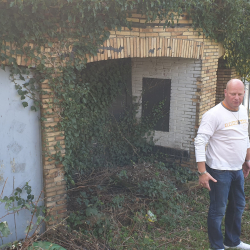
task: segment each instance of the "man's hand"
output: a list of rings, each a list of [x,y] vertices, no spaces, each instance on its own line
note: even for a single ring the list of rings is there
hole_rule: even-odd
[[[242,165],[243,172],[245,179],[247,177],[250,171],[250,162],[244,162],[243,167]]]
[[[199,185],[200,185],[205,188],[209,190],[210,191],[211,191],[209,183],[209,180],[213,180],[211,181],[216,182],[218,181],[212,177],[209,173],[206,173],[200,176],[199,177]]]

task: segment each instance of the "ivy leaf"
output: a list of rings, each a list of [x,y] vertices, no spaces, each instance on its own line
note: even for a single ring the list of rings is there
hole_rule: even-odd
[[[44,218],[43,216],[39,215],[37,218],[36,226],[37,225],[39,225]]]
[[[48,42],[48,46],[51,47],[53,46],[53,43],[52,42]]]
[[[34,226],[35,225],[30,224],[26,227],[25,232],[26,233],[27,233],[31,231]]]
[[[18,187],[16,189],[17,192],[22,193],[22,189]]]
[[[4,202],[8,201],[8,197],[6,195],[3,199]]]
[[[22,102],[23,107],[27,107],[28,105],[28,103],[26,102]]]
[[[13,7],[15,5],[15,1],[14,1],[10,3],[10,7]]]
[[[35,106],[31,106],[31,110],[33,111],[37,111],[37,108]]]
[[[21,86],[16,84],[15,87],[16,90],[22,89]]]
[[[1,222],[0,225],[0,232],[2,233],[3,237],[7,237],[10,233],[9,227],[7,222],[5,221],[3,222]]]

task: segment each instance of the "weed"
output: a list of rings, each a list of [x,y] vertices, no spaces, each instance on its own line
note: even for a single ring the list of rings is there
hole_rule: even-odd
[[[6,214],[0,218],[0,237],[3,245],[3,238],[9,236],[11,233],[9,229],[8,222],[2,220],[7,216],[11,214],[18,214],[22,210],[27,210],[31,212],[31,217],[28,225],[25,230],[26,236],[23,242],[23,249],[30,244],[35,236],[40,232],[40,228],[43,222],[49,221],[50,216],[44,216],[45,212],[46,212],[44,206],[38,205],[41,200],[42,191],[37,200],[34,200],[34,196],[32,193],[32,189],[30,185],[26,182],[24,186],[20,189],[19,187],[14,190],[12,195],[8,197],[8,196],[1,197],[3,193],[6,182],[5,183],[3,189],[0,196],[0,203],[5,204],[5,208]],[[23,199],[23,193],[27,197]],[[15,244],[13,244],[12,248],[15,249]],[[36,223],[34,221],[36,216]],[[31,236],[29,235],[31,232]]]

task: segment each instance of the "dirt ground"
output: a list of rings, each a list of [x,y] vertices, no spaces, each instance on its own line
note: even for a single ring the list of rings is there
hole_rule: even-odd
[[[173,173],[174,168],[166,168],[165,166],[158,163],[153,164],[145,163],[143,164],[134,164],[133,166],[129,166],[114,168],[96,169],[86,175],[76,177],[76,186],[68,190],[68,210],[69,214],[79,211],[84,211],[87,207],[84,201],[83,193],[91,199],[91,197],[98,197],[102,204],[102,213],[109,218],[112,218],[114,224],[122,226],[130,225],[132,222],[132,215],[137,211],[144,210],[148,210],[148,204],[152,199],[138,192],[139,183],[150,181],[152,179],[163,182],[170,181],[176,188],[176,192],[187,192],[193,188],[197,188],[197,181],[190,181],[188,183],[182,183],[182,179],[181,175],[178,181]],[[104,242],[97,238],[92,234],[87,235],[81,233],[77,230],[69,230],[65,222],[47,230],[43,235],[36,238],[39,240],[53,242],[63,247],[68,250],[103,250],[107,249],[111,250]],[[113,202],[115,197],[123,197],[122,206],[118,209],[109,205]],[[95,215],[90,218],[90,223],[86,227],[91,233],[91,229],[95,224],[97,219]],[[84,229],[83,221],[79,223],[79,229]],[[27,248],[13,248],[23,250]],[[9,250],[10,248],[5,248],[2,250]],[[183,176],[187,175],[183,172]]]

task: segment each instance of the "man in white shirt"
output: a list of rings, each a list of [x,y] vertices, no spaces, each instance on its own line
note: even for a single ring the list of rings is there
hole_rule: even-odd
[[[196,161],[198,166],[199,178],[199,184],[210,191],[210,204],[207,221],[208,227],[208,233],[211,249],[222,250],[229,248],[242,249],[250,249],[250,245],[240,241],[241,227],[241,218],[245,207],[244,180],[248,175],[250,170],[250,147],[248,133],[248,115],[245,107],[241,105],[244,97],[244,84],[238,79],[233,79],[228,82],[224,91],[225,97],[223,101],[208,111],[204,114],[195,141],[195,145]],[[223,236],[221,230],[221,222],[225,214],[225,237],[223,242]]]

